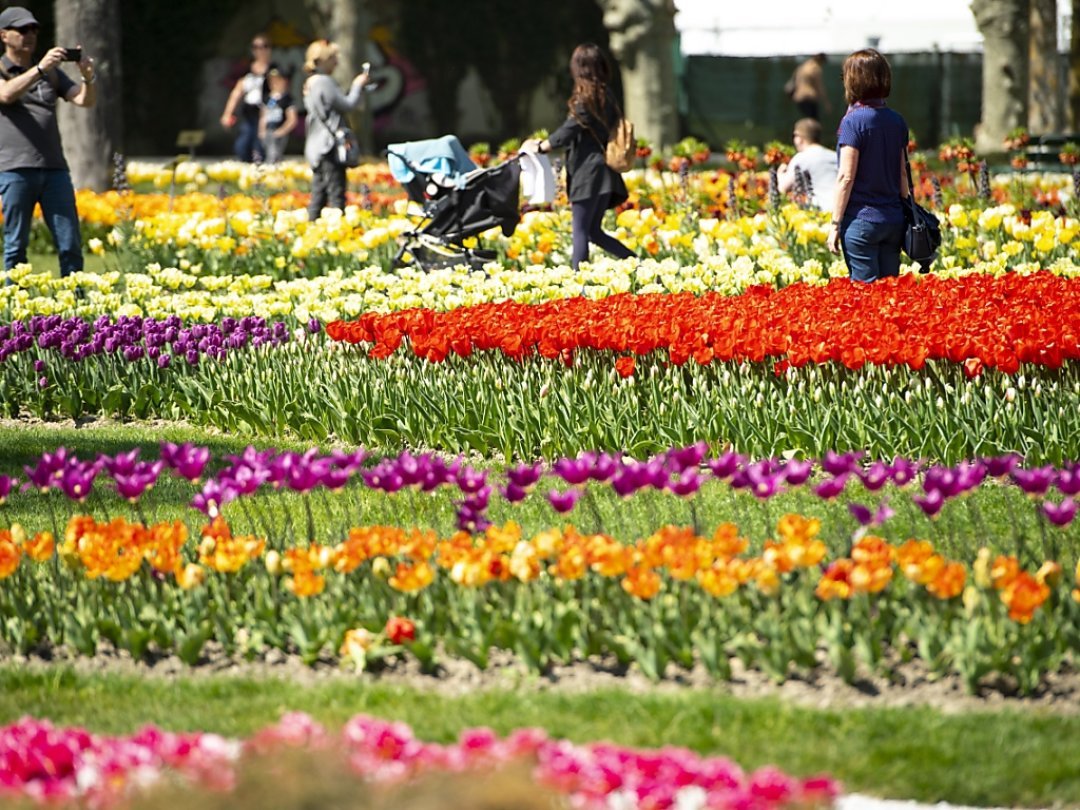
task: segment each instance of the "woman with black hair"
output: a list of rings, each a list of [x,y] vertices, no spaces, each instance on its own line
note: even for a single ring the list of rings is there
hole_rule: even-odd
[[[547,140],[528,139],[522,145],[523,151],[543,153],[562,148],[568,149],[566,164],[568,195],[572,210],[572,265],[575,269],[588,258],[590,242],[618,258],[628,258],[637,255],[613,236],[602,230],[603,213],[627,200],[628,194],[621,175],[607,166],[605,158],[606,147],[621,114],[609,86],[610,70],[607,59],[598,46],[587,42],[575,48],[570,60],[570,71],[574,86],[568,102],[568,118]]]

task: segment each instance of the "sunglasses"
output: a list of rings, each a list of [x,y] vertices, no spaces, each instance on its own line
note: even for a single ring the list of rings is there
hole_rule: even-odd
[[[8,30],[13,30],[23,35],[30,33],[37,33],[39,30],[39,25],[30,24],[25,26],[17,27],[13,27]]]
[[[253,43],[251,47],[253,49],[267,49],[271,46],[267,43]]]

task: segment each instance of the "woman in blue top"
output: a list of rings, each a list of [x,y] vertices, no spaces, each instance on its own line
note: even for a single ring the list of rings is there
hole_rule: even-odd
[[[863,49],[848,56],[843,65],[842,73],[848,109],[840,124],[837,137],[838,165],[834,210],[827,246],[835,254],[842,248],[852,281],[867,282],[898,275],[905,222],[901,199],[908,197],[905,157],[909,130],[902,117],[884,104],[891,90],[891,69],[885,58],[876,49]]]

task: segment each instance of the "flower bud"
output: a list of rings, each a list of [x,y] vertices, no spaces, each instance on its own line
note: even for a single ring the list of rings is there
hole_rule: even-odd
[[[962,599],[965,611],[969,618],[972,616],[977,608],[981,600],[981,595],[979,589],[972,585],[968,585],[963,592]]]
[[[10,533],[12,541],[18,546],[24,546],[27,540],[27,534],[23,526],[19,523],[13,523],[10,528]]]
[[[392,569],[390,563],[386,557],[380,556],[373,559],[371,568],[374,576],[382,580],[388,579],[392,573]]]
[[[1041,584],[1051,588],[1055,588],[1061,583],[1063,572],[1062,566],[1057,561],[1045,561],[1035,575],[1036,580]]]
[[[264,562],[267,572],[274,576],[279,576],[282,572],[282,559],[280,553],[272,549],[265,555]]]
[[[973,565],[973,572],[976,585],[980,588],[989,588],[991,584],[990,570],[991,564],[991,551],[987,548],[982,546],[977,553],[976,559]]]

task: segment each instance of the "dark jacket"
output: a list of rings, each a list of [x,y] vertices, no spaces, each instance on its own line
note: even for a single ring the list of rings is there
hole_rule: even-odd
[[[568,183],[568,197],[571,202],[581,202],[605,194],[610,195],[608,206],[613,208],[625,201],[629,195],[620,174],[609,168],[605,161],[605,152],[610,133],[620,117],[618,106],[609,91],[607,96],[602,121],[580,107],[547,139],[552,149],[568,148],[566,164]]]

